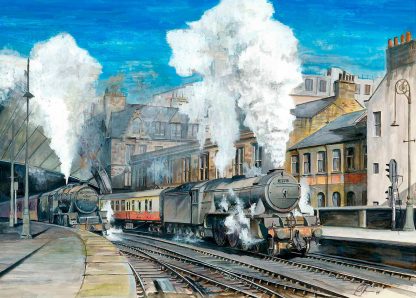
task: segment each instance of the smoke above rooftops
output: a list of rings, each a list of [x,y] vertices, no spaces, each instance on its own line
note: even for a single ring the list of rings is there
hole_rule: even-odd
[[[50,145],[60,159],[61,172],[68,178],[70,174],[72,163],[79,149],[79,134],[85,121],[90,117],[89,113],[92,105],[98,101],[96,94],[96,83],[101,72],[102,67],[87,51],[79,47],[71,35],[64,33],[55,36],[46,41],[35,44],[30,53],[31,64],[30,69],[30,91],[35,97],[30,100],[31,121],[43,128],[45,134],[50,140]],[[0,54],[0,98],[4,99],[11,90],[26,80],[24,74],[26,67],[26,59],[15,52],[3,51]]]
[[[182,76],[201,75],[202,81],[193,84],[194,91],[187,105],[182,106],[182,111],[186,113],[192,121],[198,121],[201,125],[199,139],[202,147],[206,137],[204,128],[208,127],[210,140],[218,145],[219,151],[215,159],[216,166],[222,174],[235,156],[235,143],[239,137],[239,129],[238,112],[242,112],[245,126],[254,132],[258,141],[270,155],[274,166],[280,166],[284,163],[286,146],[292,127],[293,116],[289,112],[295,105],[289,95],[290,91],[301,83],[300,63],[297,53],[297,41],[291,29],[273,18],[274,10],[273,5],[265,0],[223,0],[218,5],[204,13],[200,20],[188,23],[188,28],[169,31],[166,38],[173,52],[169,64],[175,68],[177,73]]]

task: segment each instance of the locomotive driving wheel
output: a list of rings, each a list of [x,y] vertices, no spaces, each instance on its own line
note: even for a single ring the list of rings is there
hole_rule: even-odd
[[[240,242],[238,231],[237,232],[236,230],[231,233],[227,233],[227,237],[230,247],[235,248],[239,246]]]
[[[214,240],[218,246],[225,246],[227,243],[227,239],[226,228],[224,224],[224,220],[218,220],[214,222],[213,232]]]

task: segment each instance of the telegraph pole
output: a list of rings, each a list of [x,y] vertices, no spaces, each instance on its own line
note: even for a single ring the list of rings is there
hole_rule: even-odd
[[[25,193],[24,202],[23,221],[23,225],[21,234],[21,238],[27,239],[31,239],[30,228],[30,224],[29,201],[29,178],[28,180],[29,172],[28,149],[28,145],[29,123],[29,100],[34,97],[30,92],[29,85],[29,65],[30,61],[28,57],[27,64],[27,69],[26,73],[27,77],[27,84],[26,93],[22,96],[26,98],[27,109],[26,118],[26,131],[25,154]]]
[[[13,121],[11,126],[12,130],[11,148],[10,159],[11,165],[10,186],[10,206],[9,223],[9,227],[14,227],[15,222],[14,213],[15,213],[14,206],[15,206],[14,199],[14,144],[15,132],[14,121],[12,120]]]

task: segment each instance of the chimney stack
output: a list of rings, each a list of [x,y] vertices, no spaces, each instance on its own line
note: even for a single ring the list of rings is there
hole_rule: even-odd
[[[416,62],[416,41],[412,39],[411,32],[408,31],[404,34],[400,35],[400,43],[399,45],[398,37],[394,37],[393,43],[391,39],[388,39],[388,46],[386,50],[387,68],[388,71],[410,64],[411,64]]]

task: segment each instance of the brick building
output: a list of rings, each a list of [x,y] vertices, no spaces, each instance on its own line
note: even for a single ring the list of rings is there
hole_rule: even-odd
[[[285,169],[300,180],[309,185],[310,190],[309,194],[311,203],[313,207],[342,206],[355,206],[367,204],[366,178],[367,160],[366,137],[366,111],[362,110],[342,115],[332,121],[317,131],[296,144],[288,148],[288,158]]]

